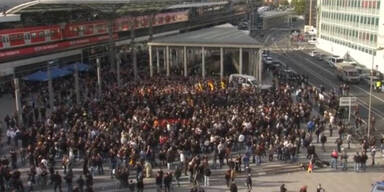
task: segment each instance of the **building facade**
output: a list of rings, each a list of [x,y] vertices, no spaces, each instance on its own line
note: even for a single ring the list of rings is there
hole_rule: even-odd
[[[359,63],[370,69],[372,65],[372,61],[374,61],[374,68],[384,73],[384,50],[380,49],[384,47],[384,0],[317,0],[318,21],[317,23],[318,39],[317,47],[332,54],[343,57],[347,54]]]
[[[317,0],[307,0],[306,5],[305,3],[304,17],[304,21],[305,25],[310,26],[316,27],[317,15]]]

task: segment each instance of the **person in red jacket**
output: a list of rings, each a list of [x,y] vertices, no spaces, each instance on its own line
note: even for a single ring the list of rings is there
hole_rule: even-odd
[[[301,187],[299,192],[307,192],[307,186],[305,185]]]

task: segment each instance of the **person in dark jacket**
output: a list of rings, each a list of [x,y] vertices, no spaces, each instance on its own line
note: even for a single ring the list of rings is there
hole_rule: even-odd
[[[232,183],[230,187],[230,192],[237,192],[238,191],[236,183],[232,182]]]
[[[83,175],[80,175],[76,182],[78,186],[79,192],[83,192],[84,188],[84,180],[82,176]]]
[[[252,179],[251,174],[248,174],[246,181],[247,188],[249,192],[253,191],[252,190]]]
[[[287,190],[285,186],[285,184],[282,184],[280,187],[280,192],[287,192]]]
[[[62,178],[58,171],[57,170],[53,176],[52,175],[52,180],[54,187],[54,191],[56,192],[58,190],[60,192],[62,191],[62,185],[61,187],[62,182]]]

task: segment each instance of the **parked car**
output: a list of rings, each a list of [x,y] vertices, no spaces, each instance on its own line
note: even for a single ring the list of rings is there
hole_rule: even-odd
[[[318,55],[318,52],[316,51],[311,51],[309,55],[312,57],[314,57]]]
[[[319,61],[325,61],[327,57],[327,55],[323,54],[319,54],[314,57]]]
[[[327,61],[328,65],[331,67],[336,68],[337,64],[343,63],[344,59],[338,56],[334,56],[330,57]]]
[[[384,192],[384,181],[380,181],[382,182],[377,182],[374,184],[372,186],[371,192]]]

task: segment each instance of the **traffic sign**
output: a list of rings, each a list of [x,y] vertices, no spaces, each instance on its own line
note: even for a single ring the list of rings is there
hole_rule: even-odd
[[[357,97],[340,97],[339,104],[339,106],[356,106],[358,105],[357,101]]]

